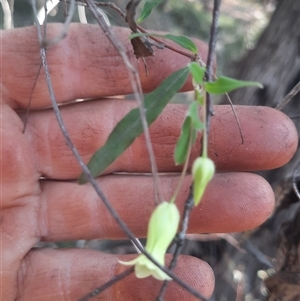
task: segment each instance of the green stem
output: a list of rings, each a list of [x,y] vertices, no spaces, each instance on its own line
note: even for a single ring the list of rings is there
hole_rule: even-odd
[[[207,119],[206,112],[206,108],[207,104],[206,97],[206,92],[203,88],[203,102],[202,109],[203,121],[204,127],[203,131],[202,146],[202,157],[205,158],[207,157],[208,149],[208,143],[207,130],[207,126],[206,117]]]

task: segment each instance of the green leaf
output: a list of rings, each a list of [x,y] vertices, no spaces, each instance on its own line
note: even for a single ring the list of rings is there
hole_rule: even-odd
[[[198,63],[194,62],[193,62],[188,65],[190,66],[188,66],[193,78],[197,84],[202,85],[203,83],[203,79],[205,72],[205,68],[200,66]]]
[[[198,111],[199,106],[197,102],[192,102],[189,107],[187,114],[187,117],[186,117],[181,130],[181,134],[177,142],[175,149],[174,156],[174,160],[177,165],[182,164],[186,161],[188,153],[189,145],[193,145],[196,139],[197,130],[198,131],[204,128],[204,126],[202,122],[201,122],[199,118]]]
[[[243,81],[230,78],[226,77],[221,77],[216,80],[217,81],[211,82],[209,82],[205,83],[205,88],[208,93],[215,94],[222,94],[227,93],[233,90],[244,87],[254,87],[263,88],[263,87],[260,83],[256,82]]]
[[[190,39],[184,36],[176,36],[171,34],[167,34],[163,36],[163,37],[173,41],[182,47],[186,49],[191,51],[192,53],[196,54],[198,53],[198,49],[194,42]]]
[[[141,133],[142,135],[143,129],[139,109],[137,108],[132,110],[118,123],[109,136],[104,146],[95,152],[88,165],[88,167],[94,177],[98,176],[126,150]],[[148,124],[149,125],[158,117],[169,101],[181,88],[184,84],[187,78],[189,72],[187,67],[186,67],[175,72],[162,82],[161,85],[152,92],[146,95],[144,100],[146,116]],[[87,181],[86,177],[82,174],[79,179],[79,183],[86,183]]]
[[[168,39],[173,41],[182,47],[196,54],[198,53],[198,51],[197,47],[192,40],[184,36],[177,36],[170,34],[163,35],[159,34],[151,33],[133,33],[128,37],[131,39],[136,38],[134,37],[149,36],[158,37]]]
[[[204,124],[200,121],[199,117],[199,113],[198,111],[199,107],[198,103],[194,101],[194,102],[191,103],[188,110],[188,117],[189,115],[191,119],[191,123],[193,128],[194,129],[198,131],[204,129]]]
[[[162,0],[152,0],[151,2],[147,1],[144,5],[142,9],[141,14],[137,21],[135,22],[140,23],[143,21],[151,14],[152,10],[162,2]]]
[[[191,117],[187,116],[182,126],[181,133],[176,145],[174,155],[174,160],[177,165],[182,164],[184,163],[187,157],[190,142],[191,130]]]

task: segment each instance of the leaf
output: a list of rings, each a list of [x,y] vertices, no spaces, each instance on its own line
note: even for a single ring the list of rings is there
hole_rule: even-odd
[[[244,81],[234,79],[227,77],[220,77],[215,81],[213,82],[209,82],[205,83],[205,88],[208,93],[215,94],[222,94],[227,93],[233,90],[244,87],[254,87],[263,88],[263,87],[260,83],[256,82]]]
[[[188,115],[191,119],[191,123],[193,128],[194,129],[198,131],[204,129],[204,124],[200,121],[199,116],[198,110],[199,108],[198,103],[194,101],[194,102],[191,103],[188,110]]]
[[[203,83],[203,79],[205,72],[205,68],[200,66],[198,63],[194,62],[193,62],[188,65],[190,66],[188,66],[193,78],[197,84],[202,85]]]
[[[192,40],[184,36],[177,36],[170,34],[163,35],[159,34],[151,33],[134,33],[129,36],[130,40],[131,39],[138,37],[145,36],[161,37],[162,38],[168,39],[173,41],[182,47],[196,54],[198,51],[197,47]]]
[[[190,39],[184,36],[176,36],[171,34],[167,34],[163,37],[173,41],[182,47],[189,50],[195,54],[199,53],[198,52],[198,49],[194,42]]]
[[[147,1],[144,5],[142,9],[141,14],[137,21],[137,23],[141,23],[143,21],[151,14],[152,10],[162,2],[162,0],[152,0],[151,2]]]
[[[191,117],[187,116],[182,126],[181,133],[176,145],[174,153],[174,160],[177,165],[182,164],[184,163],[187,157],[190,142],[191,130]]]
[[[141,133],[142,135],[143,129],[139,109],[137,108],[132,110],[118,123],[109,136],[104,146],[95,152],[88,165],[88,167],[94,177],[98,176],[126,150]],[[181,88],[184,84],[187,78],[189,72],[187,67],[186,67],[175,72],[162,82],[161,85],[152,92],[146,95],[144,100],[146,116],[148,124],[149,126],[158,117],[169,101]],[[82,173],[79,180],[79,183],[86,183],[87,179]]]
[[[188,153],[189,145],[193,145],[196,139],[197,130],[198,131],[204,128],[203,124],[200,120],[198,114],[198,103],[193,101],[190,105],[187,113],[187,117],[186,117],[182,127],[181,134],[177,142],[174,153],[174,160],[177,165],[182,164],[186,161]]]

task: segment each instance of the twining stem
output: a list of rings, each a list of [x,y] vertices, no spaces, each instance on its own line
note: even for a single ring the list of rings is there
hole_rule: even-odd
[[[194,61],[197,59],[197,55],[194,54],[177,48],[165,42],[164,42],[160,39],[151,36],[151,39],[156,42],[163,45],[164,47],[168,49],[184,56]],[[125,20],[126,15],[115,3],[109,2],[95,2],[95,5],[99,7],[108,7],[114,10]],[[88,6],[86,2],[86,0],[77,0],[78,4],[85,6]],[[137,28],[143,33],[148,33],[144,28],[137,24]],[[70,0],[60,0],[61,2],[64,1],[67,3],[70,3]]]
[[[202,112],[203,123],[204,125],[202,141],[202,156],[203,158],[207,158],[208,152],[208,130],[207,120],[208,116],[207,111],[207,94],[205,90],[203,90],[203,103],[201,112]]]
[[[118,52],[122,58],[128,72],[131,83],[135,97],[139,105],[138,107],[140,114],[145,137],[146,145],[147,150],[149,155],[154,185],[154,194],[155,202],[157,205],[162,202],[162,194],[158,174],[156,161],[153,148],[151,141],[145,110],[143,93],[139,75],[138,72],[131,63],[124,47],[121,43],[115,36],[112,30],[106,23],[102,15],[98,13],[96,3],[91,0],[85,0],[85,1],[93,15],[95,19],[98,23],[109,40]]]
[[[99,287],[98,287],[91,292],[84,296],[78,300],[76,301],[87,301],[92,298],[99,295],[100,294],[105,290],[107,289],[118,282],[119,281],[125,278],[134,272],[134,267],[132,267],[115,276],[105,283]]]
[[[213,58],[215,52],[217,32],[218,23],[220,8],[221,0],[214,0],[212,19],[209,44],[208,55],[206,65],[206,71],[204,77],[204,81],[208,82],[212,80]],[[203,139],[203,148],[204,154],[207,158],[207,142],[209,133],[210,125],[210,120],[213,113],[211,98],[210,94],[206,93],[204,104],[205,108],[203,108],[206,115],[205,122],[205,126],[206,128],[204,132]]]

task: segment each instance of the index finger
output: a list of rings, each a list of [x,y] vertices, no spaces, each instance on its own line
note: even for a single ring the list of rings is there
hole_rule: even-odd
[[[67,37],[63,41],[47,50],[47,57],[54,90],[58,104],[80,98],[89,98],[129,94],[133,92],[126,68],[121,57],[98,26],[73,23],[69,28]],[[1,36],[2,54],[2,63],[1,70],[6,76],[2,78],[3,95],[9,105],[15,109],[26,108],[37,77],[37,81],[32,98],[31,108],[38,108],[51,105],[43,68],[38,76],[41,63],[39,52],[39,46],[36,28],[32,27],[3,31]],[[123,28],[113,28],[115,35],[124,45],[132,63],[139,72],[144,93],[154,89],[169,75],[176,70],[182,68],[189,62],[188,58],[166,49],[157,50],[154,57],[146,58],[146,62],[149,75],[147,76],[143,62],[134,58],[132,47],[129,40],[130,30]],[[60,32],[62,24],[48,24],[48,38],[55,36]],[[196,41],[201,57],[207,58],[207,47],[202,41]],[[182,90],[185,91],[193,88],[189,79]]]

